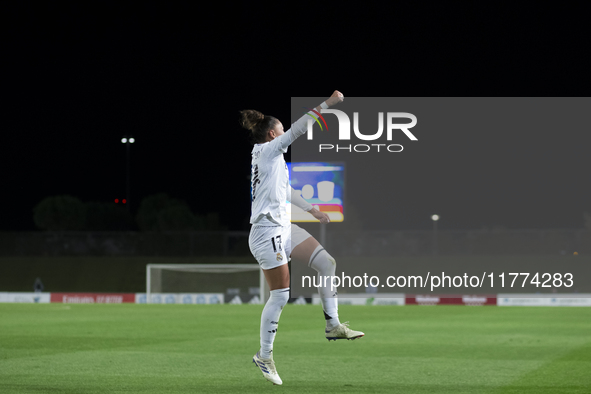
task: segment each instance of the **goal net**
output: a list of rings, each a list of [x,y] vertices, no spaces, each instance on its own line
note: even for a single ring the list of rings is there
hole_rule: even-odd
[[[263,303],[268,297],[268,287],[263,273],[258,264],[148,264],[146,268],[146,303]]]

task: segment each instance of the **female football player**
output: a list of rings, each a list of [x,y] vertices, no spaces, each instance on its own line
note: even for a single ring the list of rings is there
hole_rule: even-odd
[[[309,233],[295,225],[291,225],[289,216],[286,211],[286,201],[290,200],[296,205],[309,212],[323,223],[328,223],[328,216],[314,208],[296,193],[292,193],[287,166],[283,156],[287,151],[288,146],[307,131],[307,114],[296,121],[288,131],[284,131],[282,123],[277,119],[253,110],[243,110],[241,114],[241,125],[250,131],[254,144],[251,163],[252,169],[251,185],[252,189],[251,228],[249,239],[250,250],[262,269],[270,289],[270,296],[262,312],[260,331],[260,349],[253,358],[253,362],[259,367],[266,379],[278,385],[282,384],[274,363],[272,351],[281,311],[288,301],[290,290],[290,277],[287,264],[290,256],[296,261],[303,261],[318,272],[319,276],[335,276],[336,262]],[[336,291],[331,291],[331,284],[327,282],[327,286],[318,289],[326,319],[326,339],[353,339],[363,336],[362,332],[350,330],[346,323],[342,324],[338,320]],[[331,97],[317,107],[316,111],[333,106],[344,100],[342,93],[335,91]]]

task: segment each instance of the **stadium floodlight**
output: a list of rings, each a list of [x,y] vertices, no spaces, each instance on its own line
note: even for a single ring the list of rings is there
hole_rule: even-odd
[[[123,143],[127,143],[127,138],[122,138],[121,141]]]
[[[133,138],[129,138],[129,143],[134,143],[135,141],[135,139]]]
[[[439,215],[435,214],[431,216],[431,219],[434,221],[438,221],[439,219]]]
[[[258,288],[258,295],[259,302],[263,303],[268,299],[269,289],[263,272],[258,264],[146,264],[146,303],[152,303],[154,296],[165,294],[204,293],[222,293],[234,297],[238,296],[242,300],[247,301],[245,296],[253,296],[252,289]],[[233,301],[226,298],[226,302]]]

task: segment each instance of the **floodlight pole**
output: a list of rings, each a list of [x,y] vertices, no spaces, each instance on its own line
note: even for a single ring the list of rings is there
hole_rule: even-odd
[[[326,241],[326,228],[327,224],[323,223],[320,223],[320,243],[325,249],[327,248]]]
[[[130,144],[131,146],[130,142],[126,143],[126,198],[128,212],[130,209]]]
[[[434,244],[433,254],[436,255],[438,254],[438,250],[437,227],[437,221],[433,221],[433,246]]]
[[[130,210],[130,145],[134,143],[135,139],[132,137],[124,136],[121,140],[122,143],[126,145],[126,201],[127,209]]]
[[[438,253],[438,232],[437,223],[439,219],[439,215],[435,214],[431,216],[431,218],[433,222],[433,254],[435,257]]]

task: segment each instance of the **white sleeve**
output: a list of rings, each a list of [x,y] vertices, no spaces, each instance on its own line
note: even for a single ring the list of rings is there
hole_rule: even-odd
[[[292,144],[297,138],[306,133],[307,129],[307,122],[310,118],[306,113],[304,115],[291,125],[290,129],[282,135],[274,139],[270,144],[272,154],[277,155],[281,153],[286,153],[288,146]],[[320,105],[322,109],[323,108],[328,108],[328,105],[324,102]]]
[[[288,197],[290,202],[307,212],[311,210],[314,207],[303,198],[290,186],[290,193],[288,193]]]

